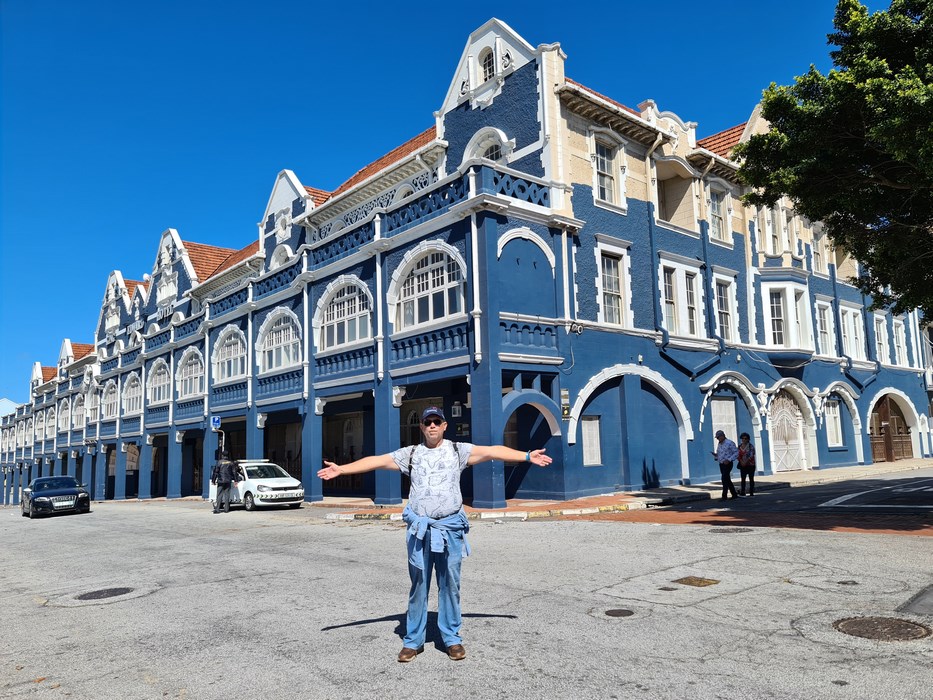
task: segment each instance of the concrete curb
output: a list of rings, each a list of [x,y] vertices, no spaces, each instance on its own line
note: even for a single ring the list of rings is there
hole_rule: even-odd
[[[521,521],[562,516],[583,515],[639,510],[683,503],[715,499],[714,491],[704,490],[652,497],[633,497],[622,503],[604,506],[555,508],[537,511],[476,511],[466,513],[469,520],[494,520]],[[772,482],[756,481],[756,491],[766,491],[826,484],[870,476],[870,474],[819,474],[814,472],[812,478]],[[401,520],[401,512],[377,513],[332,512],[325,515],[325,519],[337,521],[389,521]],[[884,473],[893,473],[927,468],[928,464],[906,466],[902,469],[887,469]]]

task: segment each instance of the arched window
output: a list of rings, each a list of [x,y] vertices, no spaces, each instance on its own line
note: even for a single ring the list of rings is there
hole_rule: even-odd
[[[150,404],[158,404],[168,402],[171,398],[171,380],[168,365],[164,360],[159,360],[153,367],[149,375],[148,383],[149,401]]]
[[[56,427],[56,412],[54,408],[49,408],[46,414],[45,437],[49,439],[55,437]]]
[[[301,361],[301,336],[296,317],[290,312],[283,311],[278,314],[274,313],[266,320],[260,332],[259,343],[259,363],[261,373],[299,365]]]
[[[356,284],[351,283],[343,286],[334,293],[324,312],[320,345],[320,350],[328,350],[345,345],[349,345],[370,338],[372,325],[370,300],[365,291]]]
[[[177,373],[177,392],[180,399],[201,395],[204,391],[204,364],[200,354],[197,350],[191,349],[183,355]]]
[[[89,423],[93,423],[98,421],[99,413],[99,397],[96,391],[90,391],[87,395],[86,403],[87,411],[87,418]]]
[[[29,419],[26,425],[26,435],[28,440],[35,442],[38,438],[34,430],[34,423],[33,419]],[[41,424],[40,416],[37,416],[37,423]]]
[[[215,347],[213,355],[214,375],[214,381],[222,382],[246,376],[246,358],[247,352],[245,335],[236,327],[230,326],[223,330]]]
[[[76,429],[83,429],[85,422],[85,400],[83,396],[79,395],[74,399],[73,418],[73,424]]]
[[[71,420],[71,416],[70,405],[67,399],[62,401],[59,405],[58,420],[59,424],[58,428],[59,432],[65,432],[69,430],[71,426],[70,422]]]
[[[123,395],[123,410],[124,414],[133,414],[140,413],[142,409],[142,388],[140,378],[135,372],[127,378],[124,388]]]
[[[479,61],[482,73],[482,83],[492,79],[495,75],[495,60],[493,51],[488,48],[481,53]]]
[[[464,301],[465,285],[460,267],[456,260],[443,251],[432,251],[418,259],[405,278],[401,286],[396,321],[396,330],[402,330],[432,323],[464,311]]]
[[[102,419],[112,419],[117,417],[119,404],[117,387],[115,381],[110,381],[104,388],[102,402]]]
[[[17,447],[22,447],[25,443],[25,438],[26,422],[20,422],[18,426],[17,437]]]

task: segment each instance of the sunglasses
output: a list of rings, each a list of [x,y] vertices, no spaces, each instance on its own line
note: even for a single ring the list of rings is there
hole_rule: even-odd
[[[443,420],[436,418],[432,419],[427,419],[423,421],[423,426],[428,427],[433,425],[436,426],[441,426],[444,422]]]

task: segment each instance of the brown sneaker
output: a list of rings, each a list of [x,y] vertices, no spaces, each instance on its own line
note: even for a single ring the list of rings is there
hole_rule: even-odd
[[[466,653],[465,648],[460,644],[455,644],[447,648],[447,652],[450,659],[457,661],[465,659]]]
[[[403,649],[399,652],[398,657],[398,662],[403,663],[411,662],[415,659],[417,655],[423,649],[416,649],[407,647],[403,647]]]

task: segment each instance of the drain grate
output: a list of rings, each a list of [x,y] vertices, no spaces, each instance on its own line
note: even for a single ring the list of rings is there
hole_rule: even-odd
[[[904,619],[883,617],[858,617],[838,620],[833,623],[833,627],[838,631],[848,635],[872,640],[887,641],[909,641],[925,638],[931,634],[931,629],[924,625]]]
[[[605,614],[611,617],[628,617],[634,615],[634,611],[627,609],[608,609]]]
[[[709,532],[719,534],[739,534],[743,533],[752,532],[753,530],[752,528],[740,527],[720,527],[716,528],[712,528]]]
[[[688,576],[673,581],[671,582],[683,585],[698,587],[704,587],[714,585],[721,582],[718,580],[710,579],[694,576]]]
[[[124,587],[103,589],[86,593],[76,596],[77,600],[85,601],[90,600],[97,600],[125,595],[134,591],[134,588]]]

